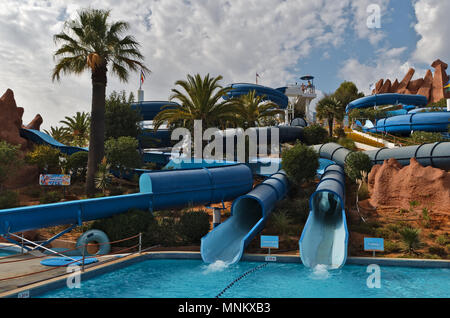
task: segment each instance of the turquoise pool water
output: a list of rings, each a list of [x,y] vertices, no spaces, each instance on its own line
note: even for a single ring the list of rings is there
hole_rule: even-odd
[[[264,267],[250,274],[235,284],[223,294],[224,298],[383,298],[414,298],[418,297],[431,298],[450,297],[450,269],[428,269],[397,267],[381,267],[381,289],[369,289],[365,283],[370,274],[366,272],[367,266],[348,265],[339,270],[328,271],[324,269],[312,270],[298,264],[271,263]],[[87,281],[82,281],[80,290],[64,288],[50,292],[41,297],[47,298],[214,298],[228,285],[244,273],[262,263],[242,262],[228,267],[221,264],[206,265],[201,260],[147,260],[113,272],[102,275]]]

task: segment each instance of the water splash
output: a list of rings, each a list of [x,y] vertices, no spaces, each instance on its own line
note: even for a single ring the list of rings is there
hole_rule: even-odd
[[[217,272],[221,272],[228,268],[230,264],[220,260],[217,261],[208,265],[204,267],[205,269],[203,272],[203,274],[208,274]]]
[[[329,278],[330,274],[328,270],[329,268],[327,265],[319,264],[313,268],[313,272],[311,273],[310,278],[317,280],[324,280]]]

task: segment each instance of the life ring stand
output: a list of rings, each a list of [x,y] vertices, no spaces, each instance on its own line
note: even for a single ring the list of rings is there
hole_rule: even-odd
[[[95,255],[106,255],[110,253],[111,247],[109,243],[110,242],[108,236],[103,231],[97,230],[89,230],[81,235],[78,239],[76,245],[81,255],[89,256],[90,255],[87,250],[87,245],[92,242],[97,242],[99,245],[99,249]]]

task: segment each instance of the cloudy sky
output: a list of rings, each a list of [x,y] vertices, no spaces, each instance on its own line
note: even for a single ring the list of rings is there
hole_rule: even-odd
[[[53,35],[61,31],[65,20],[75,18],[78,10],[84,7],[110,9],[113,20],[124,20],[132,24],[129,32],[141,43],[146,65],[153,71],[143,84],[146,100],[167,100],[175,81],[196,73],[224,76],[223,85],[238,82],[254,82],[256,71],[261,75],[260,84],[277,87],[296,82],[301,75],[310,74],[316,76],[316,85],[323,92],[333,92],[344,79],[354,81],[361,90],[368,94],[371,84],[382,78],[402,78],[409,67],[416,67],[416,76],[422,76],[436,58],[450,62],[450,40],[448,42],[450,1],[446,0],[179,0],[88,0],[74,1],[52,0],[0,0],[0,95],[8,88],[13,89],[18,106],[25,107],[24,123],[29,122],[38,112],[44,119],[43,129],[55,125],[65,116],[71,116],[77,111],[89,111],[91,95],[90,74],[64,76],[60,82],[51,82],[51,73],[55,63],[52,56],[57,47],[53,41]],[[136,91],[139,85],[139,74],[133,74],[125,85],[110,75],[107,91],[117,90]],[[368,28],[367,21],[372,12],[366,12],[371,4],[379,5],[381,28]]]

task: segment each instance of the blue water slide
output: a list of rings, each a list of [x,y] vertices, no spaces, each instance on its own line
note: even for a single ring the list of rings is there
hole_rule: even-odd
[[[131,209],[151,210],[186,207],[190,204],[198,205],[205,204],[211,204],[233,199],[250,191],[253,185],[253,178],[250,168],[244,165],[234,165],[234,166],[197,169],[193,170],[163,171],[143,174],[140,179],[140,193],[127,195],[65,202],[0,210],[0,235],[31,230],[60,225],[72,225],[103,218],[126,212]]]
[[[275,103],[282,109],[286,109],[288,105],[289,101],[287,96],[280,90],[275,89],[268,87],[255,84],[245,83],[237,83],[229,86],[233,90],[227,94],[224,98],[226,99],[233,98],[248,94],[249,92],[254,90],[257,96],[265,96],[265,99],[271,101]]]
[[[375,133],[407,134],[411,133],[413,131],[440,132],[447,132],[450,124],[450,112],[425,112],[423,113],[414,113],[386,118],[380,119],[377,122],[375,126],[370,125],[362,127],[363,131]]]
[[[264,181],[247,194],[236,199],[233,203],[231,210],[231,217],[217,227],[201,239],[201,255],[204,262],[209,263],[213,263],[217,261],[222,261],[228,264],[233,264],[239,261],[243,254],[245,249],[254,237],[262,231],[272,210],[277,202],[285,197],[287,190],[288,182],[284,171],[280,171]]]
[[[365,151],[364,153],[368,155],[373,164],[381,164],[386,160],[391,159],[395,159],[404,166],[410,164],[410,159],[414,158],[423,166],[430,166],[445,170],[450,170],[450,142],[437,142],[435,143],[431,143],[413,146],[409,146],[389,149],[387,148],[383,148],[376,150]],[[316,145],[311,147],[319,154],[320,158],[324,158],[336,162],[340,167],[345,167],[345,161],[348,155],[353,152],[336,143],[328,143],[326,144]]]
[[[444,112],[448,111],[446,107],[427,107],[425,108],[419,108],[408,110],[408,114],[420,113],[429,112],[435,112],[437,110]]]
[[[139,111],[144,121],[149,121],[153,120],[156,115],[164,109],[169,108],[173,108],[180,107],[179,103],[167,101],[141,101],[143,102],[134,103],[131,105],[132,109]]]
[[[171,138],[171,131],[167,129],[160,129],[156,131],[152,129],[145,129],[142,133],[138,138],[141,149],[158,148],[170,147],[172,143]]]
[[[326,169],[316,190],[310,198],[310,212],[299,242],[300,257],[304,265],[308,267],[313,268],[318,265],[325,265],[330,268],[339,268],[344,265],[347,257],[348,233],[345,212],[345,176],[343,168],[337,165],[330,165]]]
[[[358,108],[368,108],[376,106],[389,105],[396,105],[401,104],[408,105],[421,106],[425,106],[429,103],[426,97],[422,95],[410,95],[390,93],[388,94],[382,94],[367,96],[356,100],[348,104],[346,108],[347,113],[353,109]]]
[[[142,175],[140,179],[140,191],[146,193],[152,193],[150,208],[154,210],[175,208],[189,204],[212,204],[231,200],[251,190],[253,186],[253,176],[250,168],[242,164],[237,165],[196,169],[171,170],[157,171]]]
[[[79,152],[84,151],[84,152],[88,151],[88,148],[74,147],[65,145],[59,142],[47,134],[43,132],[37,130],[22,128],[20,130],[20,134],[22,137],[31,141],[34,143],[42,145],[48,145],[55,148],[59,149],[63,153],[69,155]]]

